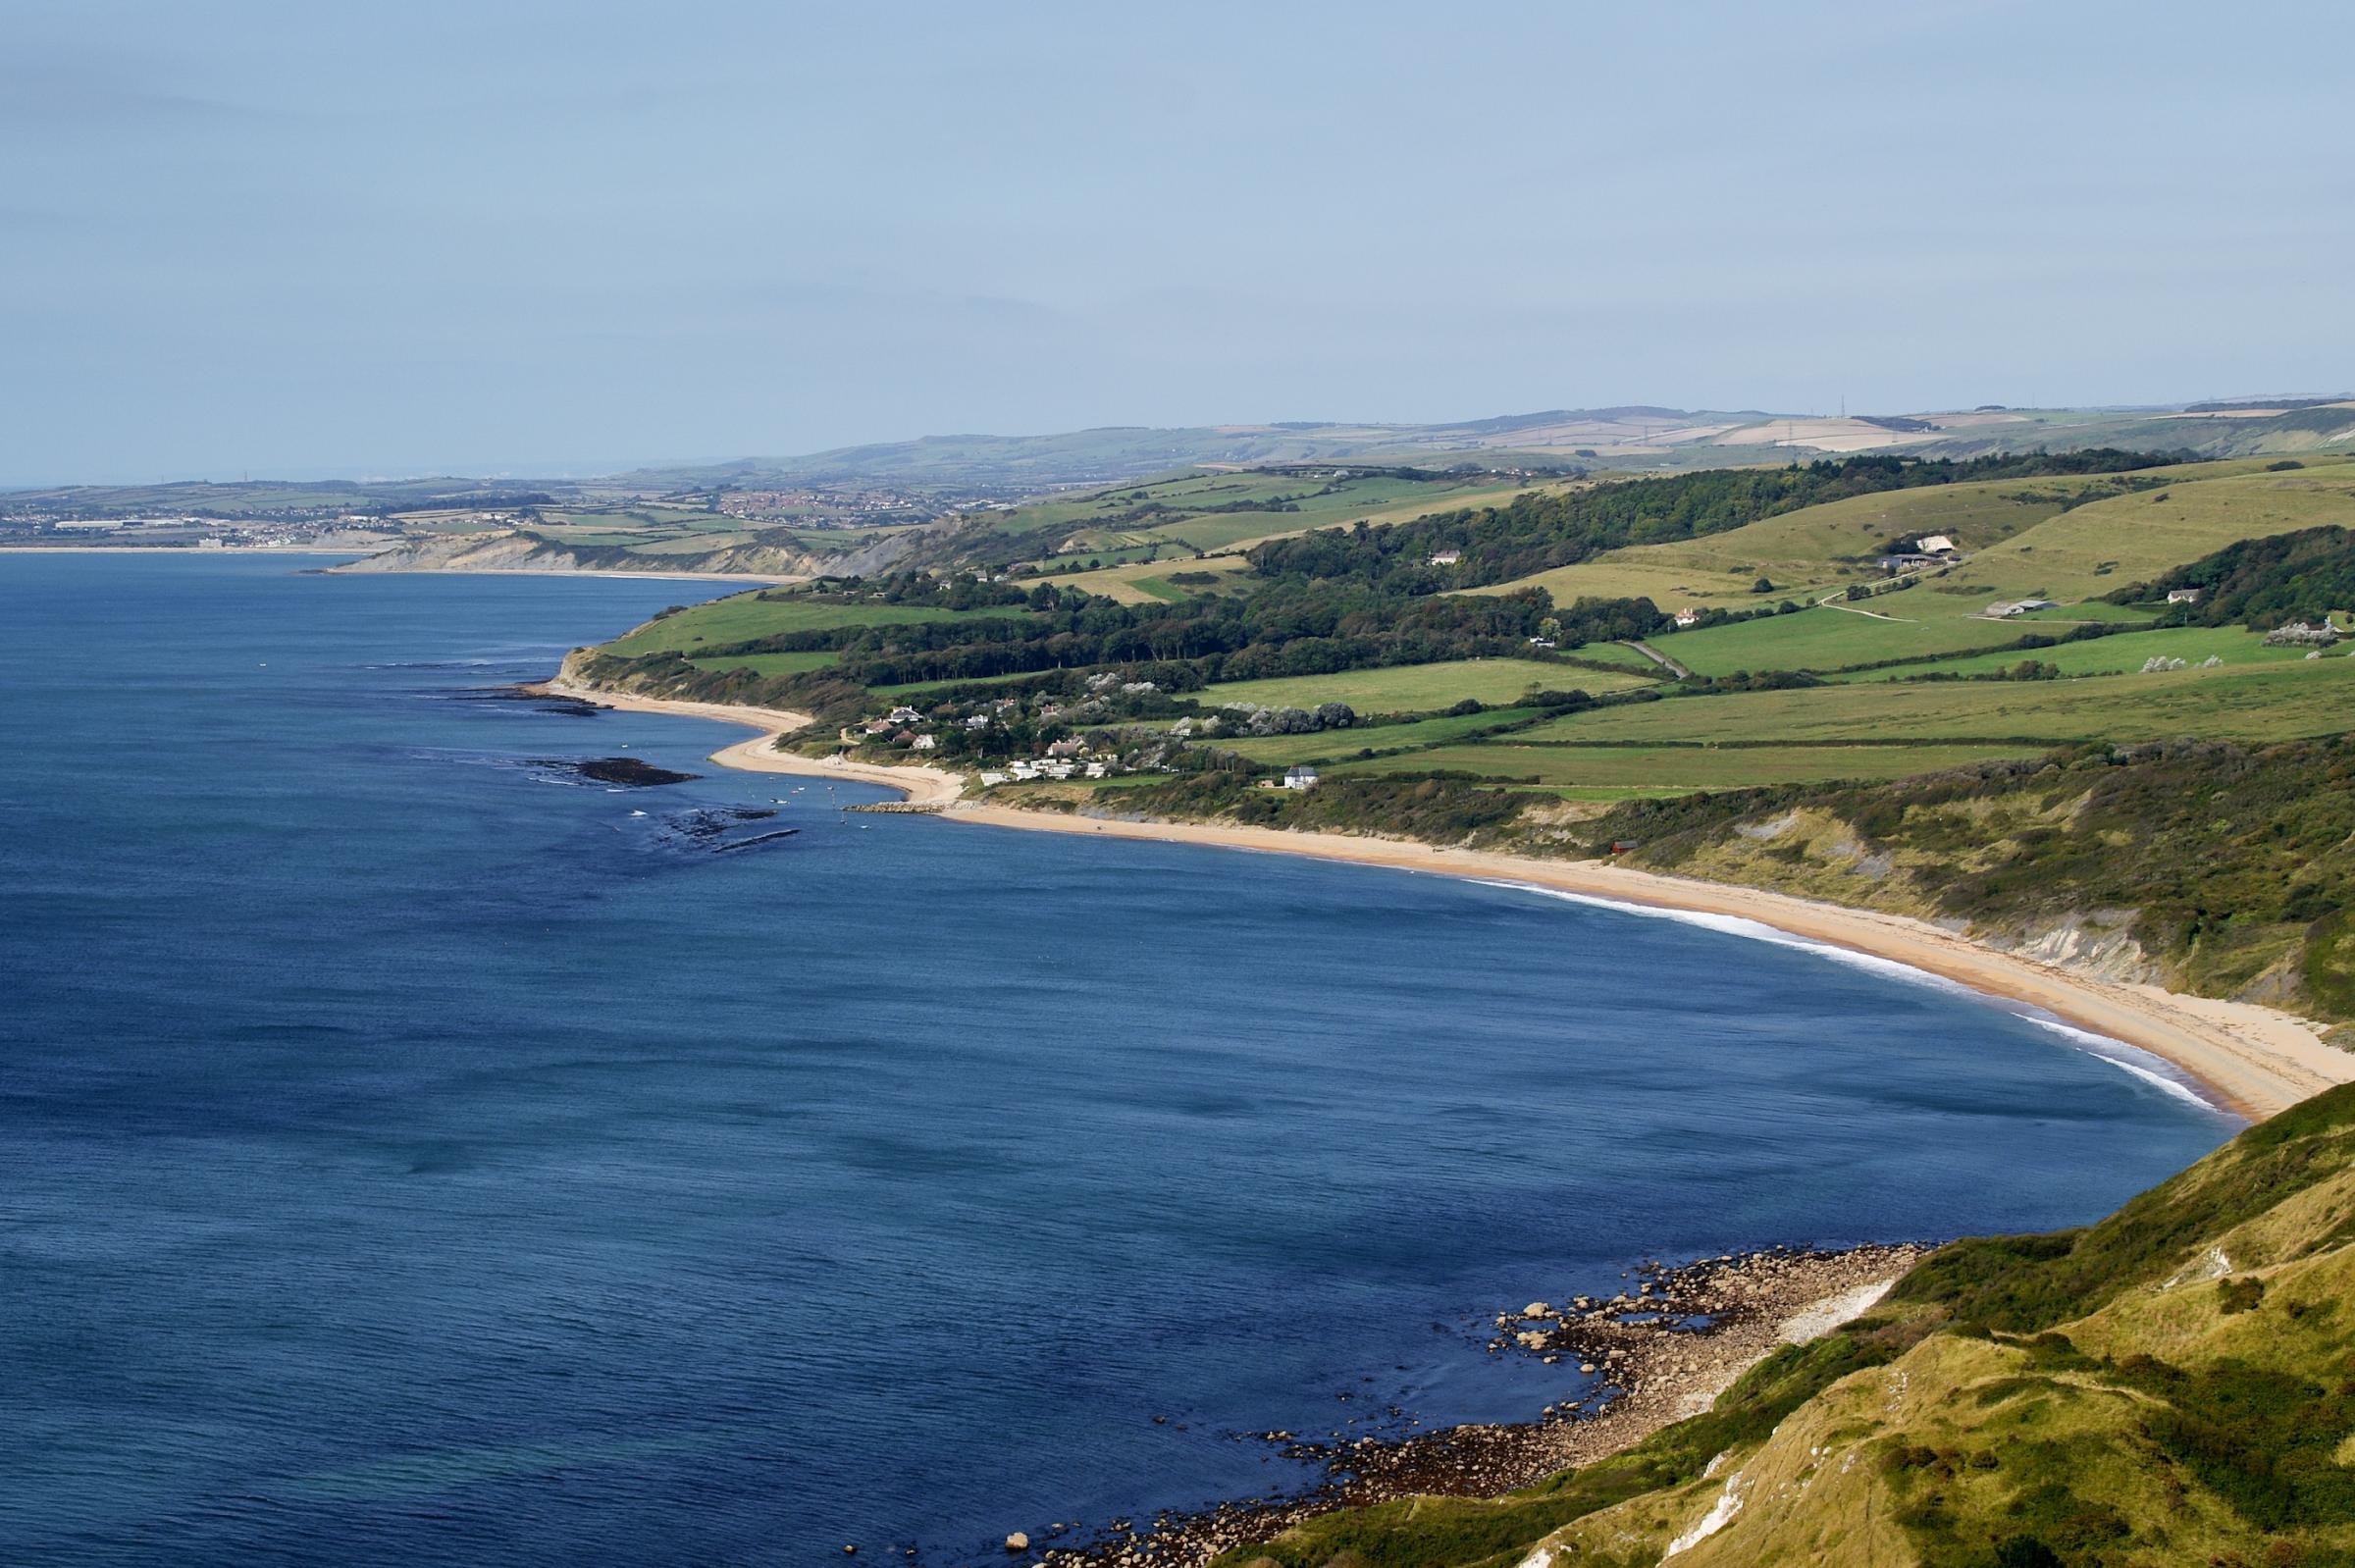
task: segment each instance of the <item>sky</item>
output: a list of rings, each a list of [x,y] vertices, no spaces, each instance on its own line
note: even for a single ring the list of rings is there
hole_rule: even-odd
[[[441,3],[376,5],[0,0],[0,484],[433,472],[587,474],[648,461],[779,454],[929,434],[1318,419],[1418,421],[1632,402],[1793,412],[2113,403],[2355,389],[2355,158],[2348,153],[2355,11],[2340,0],[2241,4],[1789,0],[1779,4],[1143,4]]]

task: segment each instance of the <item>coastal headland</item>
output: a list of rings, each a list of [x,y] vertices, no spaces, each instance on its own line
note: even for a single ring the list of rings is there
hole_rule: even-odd
[[[964,778],[940,769],[812,759],[777,749],[775,738],[808,727],[809,715],[783,710],[648,698],[550,681],[540,690],[615,707],[711,719],[753,727],[759,735],[714,752],[710,761],[746,770],[858,779],[902,791],[910,802],[966,824],[1139,839],[1285,854],[1536,887],[1610,903],[1744,919],[1804,940],[1886,959],[2046,1013],[2063,1022],[2148,1051],[2191,1077],[2222,1107],[2250,1120],[2263,1120],[2335,1084],[2355,1080],[2355,1055],[2323,1042],[2316,1025],[2289,1013],[2253,1004],[2195,997],[2147,984],[2124,983],[1989,948],[1929,921],[1596,862],[1573,862],[1451,849],[1386,838],[1024,810],[963,799]]]

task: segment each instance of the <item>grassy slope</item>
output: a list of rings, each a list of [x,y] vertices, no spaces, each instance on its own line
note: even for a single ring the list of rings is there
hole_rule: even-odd
[[[1727,1496],[1741,1500],[1728,1522],[1678,1556],[1681,1565],[1926,1565],[2342,1564],[2355,1555],[2355,1086],[2345,1086],[2262,1124],[2091,1228],[2055,1235],[1962,1241],[1932,1256],[1875,1312],[1823,1340],[1770,1356],[1704,1415],[1664,1430],[1630,1451],[1499,1500],[1416,1499],[1332,1514],[1222,1560],[1301,1568],[1509,1568],[1543,1545],[1549,1564],[1651,1565]]]
[[[2323,660],[2095,677],[2069,681],[1899,685],[1850,684],[1604,707],[1563,717],[1516,738],[1520,742],[1741,744],[1806,741],[2124,741],[2184,736],[2272,741],[2339,732],[2355,711],[2355,660],[2327,657]]]
[[[644,624],[605,646],[604,652],[629,657],[664,651],[691,652],[699,645],[722,646],[785,632],[948,619],[956,612],[937,608],[880,603],[838,604],[799,600],[763,600],[757,591],[711,601]],[[992,609],[973,613],[1016,613],[1015,609]]]
[[[1761,573],[1775,582],[1777,596],[1812,589],[1819,595],[1849,582],[1880,575],[1873,560],[1884,542],[1904,534],[1945,532],[1975,550],[2061,512],[2060,497],[2110,487],[2108,476],[2074,476],[1886,492],[1803,509],[1701,539],[1611,550],[1590,562],[1558,568],[1483,592],[1505,592],[1532,584],[1545,587],[1564,602],[1581,596],[1646,595],[1668,608],[1688,603],[1742,608],[1755,601],[1751,587]]]
[[[1637,863],[1684,874],[1939,919],[2001,940],[2077,929],[2090,944],[2129,940],[2147,972],[2181,991],[2274,1003],[2325,1019],[2355,1020],[2355,740],[2344,736],[2260,748],[2175,741],[2127,756],[2102,744],[2015,766],[1927,775],[1899,784],[1733,794],[1627,809],[1596,824],[1596,833],[1638,843]]]
[[[1241,702],[1266,706],[1311,706],[1324,702],[1342,702],[1363,712],[1432,711],[1470,698],[1489,704],[1508,704],[1535,690],[1585,690],[1594,695],[1656,683],[1632,669],[1625,674],[1565,664],[1510,659],[1467,659],[1351,671],[1326,675],[1273,678],[1216,685],[1190,696],[1208,706]]]
[[[987,518],[987,531],[1017,537],[1020,549],[989,551],[997,559],[1041,559],[1054,555],[1132,565],[1133,570],[1117,572],[1111,564],[1075,578],[1090,590],[1125,598],[1139,580],[1182,569],[1195,551],[1232,549],[1270,537],[1359,521],[1402,521],[1436,511],[1503,501],[1528,485],[1488,478],[1414,479],[1368,473],[1334,483],[1328,473],[1213,472],[1181,472],[1135,484],[1033,502]],[[1140,558],[1157,549],[1162,559],[1149,564]]]
[[[2011,668],[2026,658],[2051,665],[2069,676],[2134,672],[2152,657],[2182,658],[2195,665],[2212,655],[2230,665],[2289,662],[2305,657],[2299,649],[2267,647],[2261,634],[2234,627],[2184,627],[2120,634],[2090,642],[2066,644],[2028,652],[2011,651],[1865,671],[1834,678],[1846,681],[1884,681],[1930,673],[1964,675]],[[2035,631],[2033,624],[2015,625],[2014,631]]]
[[[2110,489],[2106,478],[2051,479],[1891,493],[1809,508],[1701,540],[1626,549],[1537,577],[1560,600],[1583,594],[1646,594],[1659,603],[1750,608],[1760,601],[1748,588],[1761,570],[1778,585],[1772,600],[1820,598],[1849,582],[1880,575],[1869,563],[1841,559],[1904,532],[1949,531],[1974,555],[1965,563],[1908,592],[1878,597],[1851,610],[1832,609],[1676,634],[1659,640],[1660,651],[1704,674],[1837,666],[1989,647],[2037,628],[1979,618],[1990,602],[2035,597],[2073,602],[2151,577],[2236,541],[2355,517],[2355,464],[2323,461],[2296,472],[2269,473],[2257,461],[2191,465],[2155,472],[2173,479],[2163,489],[2111,497],[2063,511],[2057,496]],[[2109,618],[2111,605],[2081,611],[2067,607],[2039,619]]]
[[[1832,745],[1725,749],[1699,747],[1570,747],[1518,744],[1527,732],[1473,745],[1440,745],[1409,755],[1337,762],[1334,772],[1371,775],[1452,771],[1488,778],[1588,788],[1636,795],[1852,779],[1888,779],[2035,751],[2032,747],[1994,745],[1842,746]],[[1319,755],[1349,758],[1354,752],[1333,749]]]

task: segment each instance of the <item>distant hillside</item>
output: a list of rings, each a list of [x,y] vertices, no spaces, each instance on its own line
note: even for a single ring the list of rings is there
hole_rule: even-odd
[[[2355,1559],[2355,1087],[2346,1085],[2270,1120],[2092,1228],[2054,1234],[1962,1240],[1932,1254],[1867,1315],[1822,1340],[1778,1351],[1701,1415],[1661,1431],[1630,1450],[1498,1499],[1422,1497],[1327,1515],[1221,1559],[1222,1568],[1412,1565],[1416,1568],[1647,1568],[1670,1558],[1681,1568],[2095,1568],[2099,1565],[2346,1565]]]
[[[615,477],[618,484],[666,491],[802,484],[891,483],[1010,498],[1066,487],[1119,484],[1199,465],[1260,465],[1321,461],[1446,463],[1449,459],[1546,467],[1658,468],[1766,461],[1781,455],[1890,451],[1932,457],[2114,446],[2211,457],[2355,448],[2355,400],[2273,398],[2250,403],[2206,403],[2119,410],[1980,409],[1831,416],[1630,405],[1541,412],[1428,424],[1295,422],[1166,428],[1112,427],[1038,436],[961,435],[845,447],[804,455],[645,469]]]
[[[818,570],[878,571],[905,549],[909,536],[903,533],[875,538],[862,549],[818,555],[787,534],[686,552],[648,552],[620,545],[566,544],[527,530],[504,530],[426,536],[332,569],[340,572],[427,571],[569,573],[584,572],[624,572],[636,574],[739,574],[751,577],[796,578]]]

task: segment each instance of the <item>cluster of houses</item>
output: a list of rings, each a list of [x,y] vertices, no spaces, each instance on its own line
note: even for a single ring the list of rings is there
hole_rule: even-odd
[[[983,770],[977,775],[983,786],[994,786],[1013,781],[1020,782],[1043,779],[1061,781],[1073,778],[1102,779],[1109,776],[1115,764],[1101,759],[1080,760],[1071,758],[1050,758],[1046,759],[1015,759],[1003,770]]]

